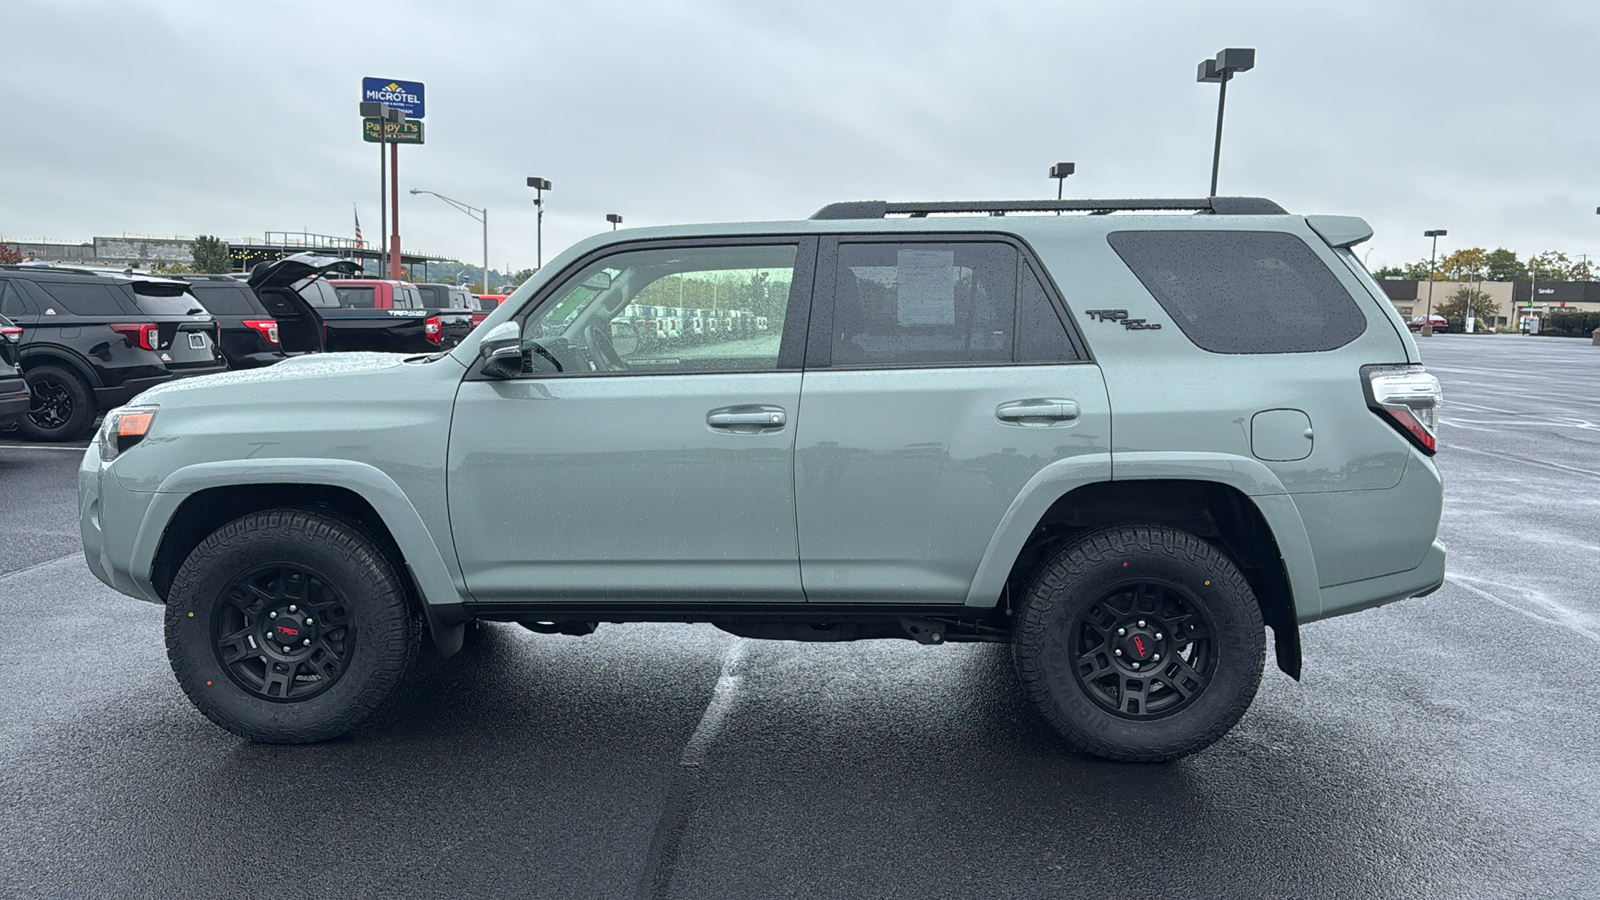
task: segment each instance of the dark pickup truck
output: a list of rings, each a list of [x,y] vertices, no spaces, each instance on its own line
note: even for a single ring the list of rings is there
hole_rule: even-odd
[[[282,348],[286,353],[362,351],[430,353],[453,348],[472,328],[470,309],[438,309],[425,306],[420,291],[410,282],[375,279],[340,279],[336,276],[359,271],[356,262],[298,253],[277,262],[258,265],[248,281],[278,325]]]

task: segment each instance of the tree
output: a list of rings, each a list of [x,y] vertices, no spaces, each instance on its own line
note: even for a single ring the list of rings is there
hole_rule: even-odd
[[[1447,255],[1440,260],[1437,266],[1439,272],[1448,274],[1450,280],[1461,282],[1481,279],[1487,267],[1487,251],[1481,248],[1470,248],[1456,251]]]
[[[4,242],[0,242],[0,265],[11,265],[19,263],[23,260],[20,250],[16,245]]]
[[[196,271],[188,264],[178,261],[161,261],[150,267],[150,271],[155,274],[177,275],[182,274],[191,274]]]
[[[1504,248],[1499,248],[1488,253],[1485,258],[1486,272],[1485,281],[1504,282],[1514,281],[1526,275],[1527,266],[1522,263],[1514,252]]]
[[[232,263],[227,242],[214,236],[200,235],[192,242],[191,251],[193,262],[192,270],[199,273],[224,274],[232,271]]]
[[[1373,277],[1377,279],[1403,279],[1407,277],[1404,269],[1398,266],[1385,266],[1372,273]]]
[[[508,277],[509,282],[519,287],[523,283],[533,276],[537,270],[530,268],[525,268],[516,272]]]
[[[1425,281],[1430,280],[1430,268],[1432,273],[1432,280],[1446,280],[1446,276],[1440,269],[1437,263],[1425,258],[1416,262],[1408,264],[1404,269],[1406,279]]]
[[[1594,265],[1585,259],[1573,265],[1569,271],[1569,277],[1571,281],[1586,282],[1595,280],[1594,275]]]
[[[1436,307],[1436,312],[1453,322],[1462,321],[1470,315],[1482,321],[1488,320],[1499,314],[1498,306],[1485,291],[1462,287]]]
[[[1528,261],[1528,266],[1534,270],[1537,280],[1543,282],[1560,282],[1569,280],[1573,263],[1566,254],[1556,251],[1546,251],[1532,257]]]

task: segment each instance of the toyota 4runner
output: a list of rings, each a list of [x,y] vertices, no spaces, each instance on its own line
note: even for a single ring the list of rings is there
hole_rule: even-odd
[[[149,390],[108,415],[80,470],[82,532],[89,568],[117,591],[164,605],[169,661],[190,700],[217,725],[260,742],[313,742],[348,732],[392,694],[426,635],[442,654],[455,653],[473,620],[516,621],[540,632],[583,635],[608,622],[704,622],[745,638],[1010,642],[1025,691],[1073,748],[1120,760],[1170,760],[1210,745],[1239,721],[1258,689],[1269,625],[1279,669],[1300,676],[1302,624],[1432,592],[1444,581],[1440,477],[1432,461],[1440,393],[1404,323],[1350,249],[1372,233],[1360,218],[1292,215],[1266,199],[832,204],[805,221],[606,232],[577,245],[518,289],[459,347],[435,355],[333,354]],[[645,305],[712,310],[717,320],[765,319],[767,330],[726,328],[674,343],[646,340],[625,312]]]

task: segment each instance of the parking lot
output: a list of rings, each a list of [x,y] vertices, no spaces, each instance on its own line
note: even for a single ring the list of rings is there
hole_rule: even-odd
[[[487,625],[460,657],[428,660],[394,703],[349,738],[304,748],[249,745],[208,723],[182,695],[165,661],[159,608],[125,598],[94,580],[78,552],[74,450],[0,442],[0,885],[24,896],[1043,897],[1575,897],[1600,895],[1600,755],[1600,593],[1594,586],[1600,516],[1600,349],[1580,340],[1449,335],[1420,340],[1427,364],[1446,386],[1439,463],[1445,476],[1450,578],[1435,595],[1305,627],[1305,680],[1296,683],[1271,668],[1242,724],[1208,751],[1168,766],[1121,765],[1069,754],[1021,697],[1004,646],[878,642],[815,645],[742,641],[705,626],[609,625],[584,638],[536,635],[515,626]]]

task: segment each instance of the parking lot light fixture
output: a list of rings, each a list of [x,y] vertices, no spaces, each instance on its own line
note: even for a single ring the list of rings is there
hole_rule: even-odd
[[[534,202],[537,209],[536,228],[536,271],[542,268],[542,220],[544,209],[542,201],[542,193],[551,189],[551,182],[547,179],[535,176],[529,176],[526,181],[527,186],[536,190],[536,198]]]
[[[1432,248],[1430,252],[1430,259],[1429,280],[1426,313],[1421,331],[1422,336],[1429,337],[1433,336],[1433,329],[1431,315],[1431,305],[1437,244],[1438,237],[1447,235],[1447,231],[1442,229],[1424,231],[1424,236],[1432,238]]]
[[[413,188],[409,191],[412,195],[421,194],[429,194],[440,199],[482,223],[483,239],[483,293],[490,293],[489,280],[487,228],[487,208],[477,208],[432,191]]]
[[[1214,147],[1212,171],[1209,196],[1216,196],[1227,82],[1238,72],[1248,71],[1254,67],[1255,53],[1254,48],[1228,48],[1219,52],[1215,58],[1203,60],[1198,66],[1197,83],[1219,83],[1219,100]]]
[[[623,217],[619,214],[609,213],[605,215],[607,221],[612,224],[613,232],[623,221]]]
[[[1060,162],[1051,166],[1049,173],[1049,177],[1058,181],[1058,201],[1063,199],[1063,183],[1065,179],[1075,173],[1075,163],[1069,162]]]

